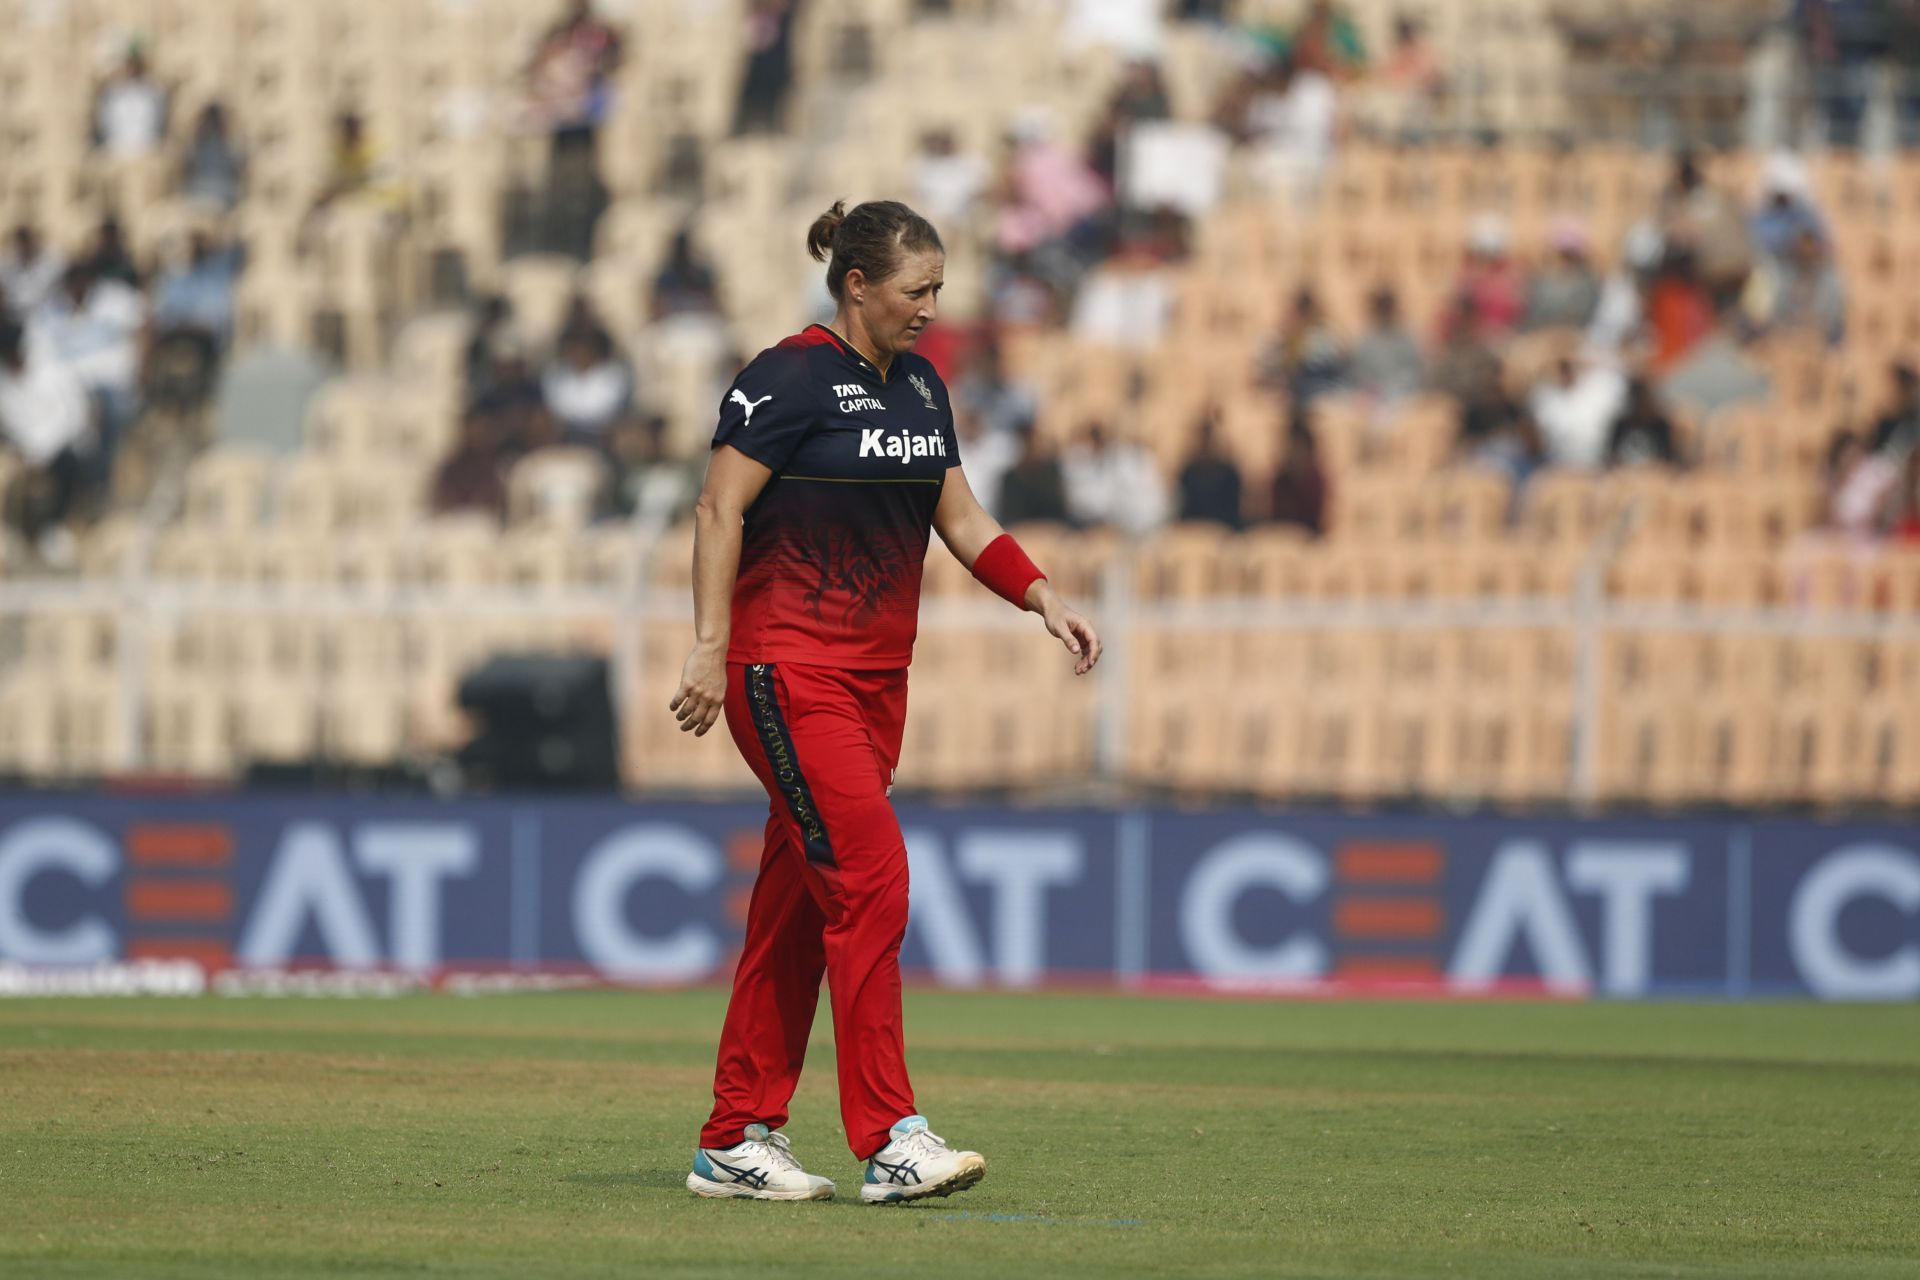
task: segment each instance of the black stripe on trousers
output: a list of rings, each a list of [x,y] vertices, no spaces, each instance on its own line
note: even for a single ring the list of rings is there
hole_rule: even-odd
[[[829,837],[798,760],[796,750],[779,705],[774,685],[774,664],[749,664],[745,670],[752,717],[764,752],[787,805],[803,835],[805,854],[808,861],[831,866],[837,865]]]

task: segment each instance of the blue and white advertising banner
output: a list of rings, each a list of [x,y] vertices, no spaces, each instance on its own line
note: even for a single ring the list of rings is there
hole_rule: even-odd
[[[1236,811],[1028,810],[904,805],[900,812],[911,858],[912,919],[902,961],[911,976],[947,986],[1081,984],[1256,992],[1520,993],[1621,998],[1677,996],[1920,999],[1920,828],[1891,824],[1675,819],[1373,818]],[[335,798],[66,796],[0,797],[0,972],[21,975],[139,962],[190,962],[210,972],[547,975],[617,983],[684,985],[724,977],[738,944],[766,815],[761,806],[573,800],[400,801]]]

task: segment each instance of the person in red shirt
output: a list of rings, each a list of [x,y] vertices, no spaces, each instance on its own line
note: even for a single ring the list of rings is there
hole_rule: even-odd
[[[974,497],[961,470],[947,390],[931,364],[912,349],[935,315],[945,256],[936,229],[902,203],[869,201],[848,211],[838,202],[810,228],[807,249],[827,266],[837,316],[763,351],[738,375],[723,401],[696,520],[693,570],[696,638],[671,705],[683,730],[702,735],[724,714],[730,734],[771,798],[764,845],[718,1055],[712,1108],[686,1184],[698,1195],[790,1200],[831,1198],[833,1182],[802,1170],[781,1130],[803,1065],[823,973],[832,995],[843,1129],[855,1157],[866,1160],[862,1200],[889,1204],[967,1189],[985,1174],[979,1153],[951,1150],[918,1113],[905,1065],[898,956],[908,919],[908,859],[889,795],[899,755],[923,561],[933,531],[987,587],[1040,618],[1085,675],[1099,659],[1102,642]]]

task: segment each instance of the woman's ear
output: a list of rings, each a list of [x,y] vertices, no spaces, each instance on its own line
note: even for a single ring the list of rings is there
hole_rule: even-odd
[[[869,282],[861,268],[851,268],[843,278],[843,297],[849,305],[861,305]]]

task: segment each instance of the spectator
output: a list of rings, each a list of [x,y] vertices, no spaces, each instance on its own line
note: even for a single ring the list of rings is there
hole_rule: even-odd
[[[223,212],[230,211],[239,203],[243,191],[246,163],[244,150],[232,136],[226,111],[220,102],[211,102],[201,110],[182,160],[179,191],[183,197],[205,203]]]
[[[88,469],[84,457],[91,443],[91,420],[87,394],[77,377],[60,361],[39,333],[0,311],[0,443],[19,456],[27,470],[9,495],[7,518],[35,546],[42,559],[58,569],[71,566],[75,545],[67,524],[74,515]]]
[[[1544,462],[1545,452],[1538,426],[1524,407],[1503,393],[1495,398],[1469,408],[1463,413],[1456,453],[1466,463],[1506,472],[1512,481],[1516,492]]]
[[[1064,321],[1061,297],[1052,280],[1042,275],[1030,254],[1021,253],[999,257],[993,266],[989,284],[990,298],[990,322],[997,332],[1019,332],[1057,329]],[[823,312],[829,319],[832,312]]]
[[[976,206],[990,178],[986,163],[976,154],[960,151],[950,130],[942,128],[927,131],[921,136],[919,150],[912,164],[911,182],[915,193],[915,207],[937,226],[961,228],[972,224]]]
[[[1312,287],[1303,287],[1296,291],[1278,335],[1268,343],[1258,359],[1258,381],[1269,389],[1284,392],[1290,401],[1303,404],[1339,388],[1345,373],[1345,352]]]
[[[1510,257],[1506,221],[1494,214],[1482,214],[1474,219],[1460,276],[1452,289],[1457,304],[1442,318],[1442,338],[1450,337],[1463,323],[1472,325],[1478,337],[1495,344],[1514,334],[1526,307],[1527,293],[1525,278]],[[1457,302],[1471,297],[1473,304],[1470,315],[1463,314]]]
[[[1796,235],[1786,258],[1766,260],[1755,276],[1751,314],[1756,314],[1765,330],[1775,332],[1809,332],[1821,336],[1829,346],[1838,346],[1844,335],[1846,311],[1845,291],[1837,268],[1817,230],[1803,227]]]
[[[1019,462],[1023,450],[1022,439],[1031,434],[1031,419],[1020,420],[1008,428],[990,425],[981,415],[963,410],[954,417],[960,461],[968,486],[982,506],[991,514],[999,515],[1002,485],[1009,471]]]
[[[110,215],[103,219],[96,230],[95,237],[86,254],[87,261],[96,277],[102,280],[119,283],[137,291],[143,287],[144,275],[134,261],[118,219]]]
[[[1269,499],[1268,518],[1273,523],[1301,527],[1316,537],[1324,532],[1329,484],[1318,455],[1317,438],[1306,422],[1296,417],[1288,432],[1286,451],[1272,481]]]
[[[1022,449],[1018,460],[1002,477],[997,518],[1006,526],[1035,522],[1066,523],[1070,521],[1062,465],[1036,430],[1029,428],[1021,438]]]
[[[1051,123],[1043,111],[1029,108],[1015,118],[1004,172],[997,185],[998,210],[995,240],[1001,253],[1034,255],[1036,270],[1047,274],[1058,284],[1070,285],[1087,264],[1097,259],[1106,245],[1102,224],[1112,205],[1112,192],[1081,156],[1051,139]]]
[[[499,426],[499,449],[509,462],[532,451],[559,442],[559,434],[540,382],[532,376],[523,339],[510,327],[503,327],[493,335],[482,380],[483,389],[474,399],[471,407],[493,419]],[[597,341],[589,336],[584,341]]]
[[[1081,342],[1145,350],[1158,346],[1164,339],[1174,303],[1172,285],[1153,244],[1137,234],[1123,240],[1119,253],[1085,279],[1076,298],[1071,325],[1074,336]]]
[[[545,33],[527,72],[530,96],[549,133],[548,170],[542,193],[544,208],[543,248],[584,261],[592,257],[594,230],[609,201],[598,167],[597,132],[611,110],[611,79],[623,60],[623,44],[618,32],[595,16],[591,0],[571,0],[565,16]]]
[[[1014,437],[1026,431],[1038,413],[1038,401],[1031,388],[1008,377],[1005,371],[1002,352],[997,342],[989,338],[974,354],[965,373],[953,387],[953,402],[963,410],[962,416],[978,424],[984,433]]]
[[[1693,350],[1716,329],[1716,303],[1700,278],[1692,249],[1684,245],[1668,244],[1648,284],[1645,301],[1646,326],[1651,345],[1650,361],[1654,370],[1667,371],[1686,359]]]
[[[1665,250],[1657,230],[1651,222],[1642,222],[1629,230],[1622,245],[1619,265],[1602,284],[1593,317],[1587,332],[1588,346],[1598,358],[1620,360],[1642,329],[1647,309],[1646,299]]]
[[[1337,124],[1337,93],[1333,79],[1322,71],[1298,66],[1292,59],[1282,56],[1255,78],[1237,110],[1239,120],[1228,120],[1228,133],[1246,141],[1254,152],[1253,168],[1260,180],[1294,203],[1304,205],[1316,195],[1332,158]]]
[[[1462,293],[1455,298],[1451,308],[1454,319],[1430,372],[1430,388],[1454,398],[1467,411],[1501,398],[1503,372],[1500,358],[1481,334],[1477,313],[1477,303],[1471,293]]]
[[[67,268],[66,258],[58,249],[44,242],[32,226],[20,223],[13,231],[10,250],[0,261],[0,311],[9,310],[22,317],[30,315],[55,291]]]
[[[1131,536],[1142,536],[1165,522],[1167,503],[1164,481],[1151,454],[1137,442],[1116,440],[1101,421],[1090,421],[1083,427],[1077,440],[1065,451],[1061,463],[1068,509],[1075,522],[1087,526],[1111,526]]]
[[[1731,196],[1707,180],[1695,154],[1683,150],[1676,158],[1673,176],[1660,198],[1659,211],[1662,235],[1669,248],[1688,252],[1700,285],[1718,309],[1736,297],[1752,267],[1752,247],[1746,220]]]
[[[1900,466],[1884,455],[1871,452],[1862,438],[1848,430],[1837,432],[1829,447],[1826,471],[1826,527],[1836,533],[1859,541],[1873,540],[1881,533],[1890,503],[1897,501],[1897,487],[1901,474]]]
[[[1635,376],[1627,383],[1626,402],[1615,418],[1608,434],[1605,461],[1610,468],[1649,464],[1676,465],[1679,461],[1676,434],[1670,419],[1661,405],[1652,383],[1643,376]]]
[[[1389,136],[1410,143],[1423,142],[1432,129],[1431,122],[1445,92],[1446,80],[1437,52],[1433,48],[1419,19],[1404,13],[1396,18],[1393,46],[1378,69],[1376,117]]]
[[[1593,319],[1600,300],[1601,284],[1589,258],[1589,246],[1586,230],[1577,218],[1563,217],[1555,220],[1549,234],[1553,260],[1533,277],[1528,294],[1524,326],[1528,331],[1550,328],[1585,328]]]
[[[1417,342],[1400,320],[1398,297],[1391,287],[1381,285],[1369,298],[1370,329],[1354,344],[1347,366],[1347,378],[1355,390],[1386,402],[1416,394],[1426,382],[1424,358]]]
[[[69,267],[60,289],[37,313],[55,356],[75,374],[95,403],[99,435],[95,459],[97,474],[90,478],[104,483],[120,444],[140,410],[139,385],[142,340],[147,318],[145,301],[137,291],[120,282],[98,278],[90,261]]]
[[[1127,63],[1120,83],[1108,104],[1108,115],[1122,127],[1136,122],[1171,119],[1173,114],[1170,100],[1157,64],[1150,59],[1137,57]]]
[[[231,342],[234,314],[234,292],[243,261],[237,245],[217,243],[208,231],[196,230],[190,234],[187,259],[164,273],[159,281],[154,312],[155,328],[162,333],[190,332],[206,339],[214,353],[223,352]]]
[[[1750,232],[1756,251],[1764,258],[1787,257],[1801,231],[1811,231],[1824,240],[1828,234],[1825,223],[1814,203],[1810,180],[1803,164],[1791,153],[1777,152],[1767,157],[1759,183],[1757,206],[1749,219]]]
[[[167,384],[175,390],[167,398],[184,408],[199,404],[209,392],[220,361],[231,342],[234,318],[234,297],[242,260],[237,246],[217,244],[208,232],[196,230],[191,236],[187,259],[164,273],[158,285],[154,314],[154,344],[150,364],[154,370],[171,369]],[[174,370],[173,357],[182,362]]]
[[[1662,392],[1669,403],[1684,405],[1704,417],[1733,404],[1767,398],[1771,392],[1771,382],[1764,370],[1745,355],[1723,328],[1716,328],[1666,378]]]
[[[1569,352],[1554,359],[1546,376],[1531,392],[1528,407],[1542,443],[1545,461],[1552,466],[1582,469],[1598,468],[1605,462],[1613,424],[1627,404],[1626,385],[1623,376],[1611,367],[1580,358]]]
[[[377,203],[390,203],[399,194],[387,172],[386,159],[370,138],[359,114],[350,110],[337,115],[334,122],[334,133],[330,146],[327,174],[313,205],[313,212],[318,213],[338,200],[349,198],[367,199]]]
[[[1231,455],[1220,447],[1216,418],[1209,412],[1198,424],[1194,450],[1181,469],[1178,479],[1179,502],[1176,518],[1181,521],[1218,523],[1235,532],[1243,528],[1243,478]]]
[[[1904,360],[1890,366],[1889,373],[1893,396],[1886,412],[1877,420],[1871,442],[1874,453],[1898,457],[1920,451],[1920,372]]]
[[[792,84],[792,37],[795,14],[793,0],[751,0],[744,27],[747,60],[734,125],[734,134],[775,133],[783,130],[786,100]]]
[[[1312,0],[1299,26],[1290,32],[1274,27],[1266,27],[1256,33],[1257,39],[1274,58],[1287,60],[1297,71],[1315,73],[1335,82],[1351,79],[1365,68],[1366,52],[1358,26],[1343,6],[1337,6],[1329,0]]]
[[[510,330],[513,318],[512,306],[508,299],[498,294],[491,294],[480,300],[474,312],[472,329],[466,345],[464,359],[466,398],[470,402],[486,393],[490,388],[489,380],[496,346],[502,334]]]
[[[651,315],[655,321],[681,315],[713,315],[719,312],[715,275],[704,256],[694,244],[691,229],[683,226],[675,235],[666,260],[654,278]]]
[[[144,52],[136,45],[129,49],[120,70],[101,85],[95,95],[93,115],[93,141],[114,158],[135,158],[151,155],[165,140],[169,102],[166,90],[150,77]]]
[[[562,442],[604,448],[607,431],[631,408],[634,388],[631,371],[615,354],[606,333],[585,327],[563,334],[556,359],[549,365],[542,382],[546,407],[559,429]]]
[[[1066,0],[1066,4],[1053,6],[1064,9],[1060,25],[1060,42],[1065,51],[1076,56],[1091,48],[1107,48],[1122,56],[1144,56],[1161,44],[1161,0]]]
[[[701,469],[697,464],[673,456],[667,445],[667,419],[657,414],[642,418],[630,415],[617,423],[608,436],[608,451],[613,473],[611,494],[613,513],[651,528],[668,528],[691,510],[701,484]]]
[[[582,138],[590,145],[609,108],[610,82],[625,54],[620,33],[595,15],[592,0],[568,0],[566,14],[545,32],[526,70],[528,91],[534,107],[552,133],[555,148],[576,143]]]
[[[437,515],[461,511],[481,511],[504,521],[508,505],[507,470],[512,457],[504,445],[501,422],[478,406],[470,407],[463,418],[459,440],[453,452],[437,468],[431,487],[430,506]]]

